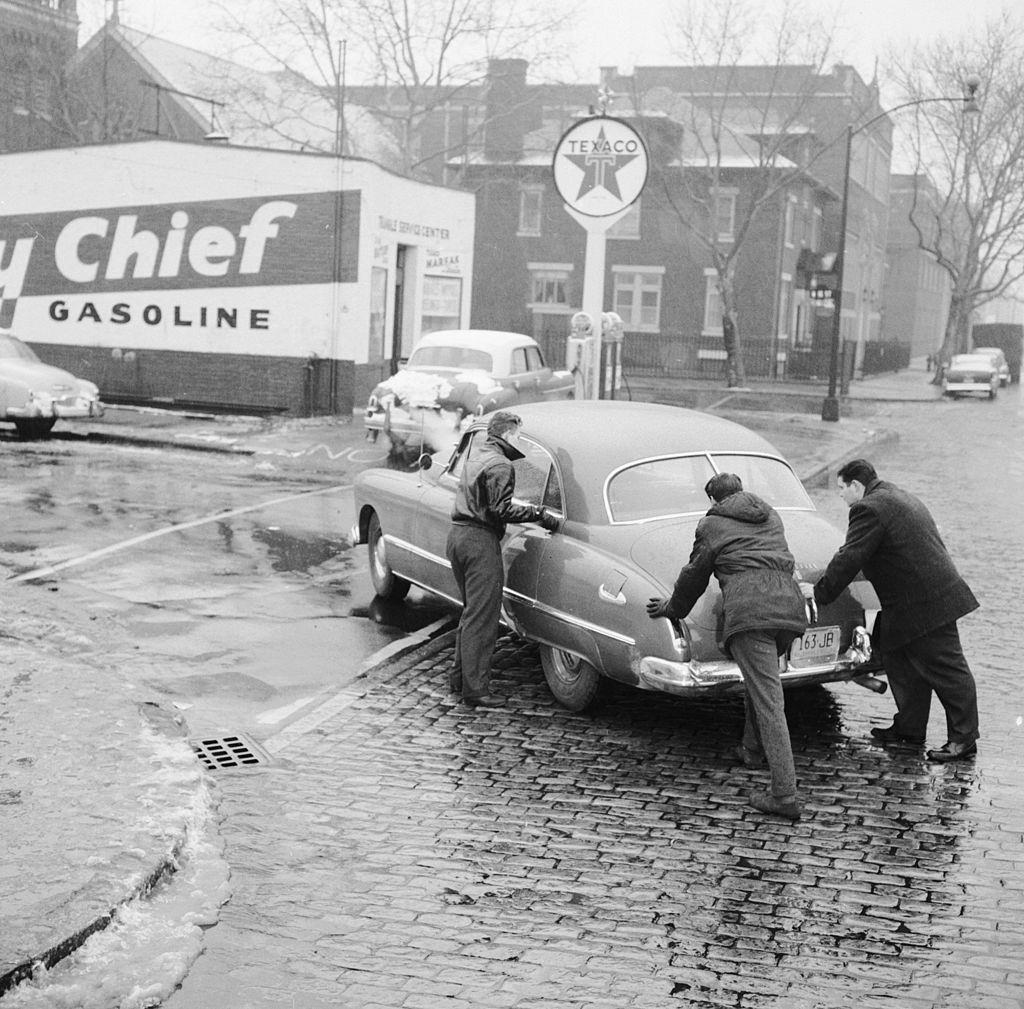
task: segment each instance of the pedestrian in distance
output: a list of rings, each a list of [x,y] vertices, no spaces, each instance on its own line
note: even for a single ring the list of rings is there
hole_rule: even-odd
[[[512,413],[499,410],[489,419],[486,438],[473,448],[462,470],[451,515],[452,523],[445,549],[464,605],[458,627],[451,685],[471,707],[498,707],[502,701],[490,693],[490,664],[498,634],[505,573],[500,545],[508,523],[537,522],[553,533],[560,527],[558,517],[539,506],[514,503],[515,477],[513,462],[524,457],[517,447],[522,419]]]
[[[813,588],[814,599],[821,604],[832,603],[861,570],[873,587],[882,606],[872,636],[880,653],[897,709],[891,726],[873,728],[870,733],[878,742],[924,745],[933,692],[945,710],[947,741],[941,748],[927,751],[928,760],[941,763],[970,757],[976,753],[979,730],[976,684],[961,646],[956,620],[979,607],[977,599],[956,569],[927,507],[915,496],[879,478],[870,462],[858,458],[838,469],[838,490],[850,509],[846,540]]]
[[[808,626],[804,595],[794,578],[794,560],[786,540],[782,521],[776,511],[757,495],[743,490],[741,478],[732,473],[720,473],[711,478],[704,489],[713,504],[697,527],[689,561],[679,573],[670,599],[651,598],[646,607],[651,619],[665,616],[680,619],[686,616],[703,593],[713,573],[721,586],[724,613],[723,650],[737,663],[743,675],[746,717],[742,740],[734,753],[747,767],[758,767],[767,760],[771,781],[770,792],[751,794],[750,803],[758,810],[797,821],[801,814],[791,742],[785,715],[783,690],[780,675],[780,657]]]

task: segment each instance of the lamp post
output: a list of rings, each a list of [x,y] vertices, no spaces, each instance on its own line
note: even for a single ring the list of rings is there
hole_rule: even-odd
[[[919,99],[906,102],[878,114],[859,126],[848,125],[846,130],[842,196],[837,254],[835,264],[835,288],[833,294],[833,314],[832,318],[828,392],[823,401],[821,415],[822,421],[838,421],[840,417],[839,399],[837,395],[841,341],[841,318],[849,196],[853,137],[884,117],[906,108],[933,102],[962,102],[964,114],[975,114],[979,112],[976,96],[980,83],[980,78],[970,76],[964,83],[964,95],[958,98],[940,97]]]

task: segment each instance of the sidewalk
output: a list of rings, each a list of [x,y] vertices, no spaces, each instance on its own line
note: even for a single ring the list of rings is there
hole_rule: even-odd
[[[61,658],[60,632],[29,613],[44,612],[45,588],[19,585],[18,595],[7,593],[2,626],[7,662],[0,679],[0,798],[4,816],[5,865],[0,871],[0,898],[5,910],[0,937],[0,996],[26,976],[35,961],[54,962],[75,949],[92,931],[107,926],[112,911],[170,871],[206,798],[203,774],[178,725],[146,698],[129,695],[117,670],[103,668],[100,655],[85,668]],[[249,456],[256,468],[272,467],[311,479],[344,479],[384,458],[384,447],[366,442],[361,418],[292,420],[182,415],[153,410],[110,408],[104,418],[72,427],[92,440],[159,448],[166,446]],[[705,384],[696,390],[681,382],[671,394],[684,399],[698,392],[709,400],[705,407],[762,432],[790,460],[805,483],[821,480],[840,463],[895,435],[884,426],[887,403],[938,399],[922,367],[853,384],[850,395],[856,409],[836,423],[826,423],[809,411],[794,412],[791,388],[759,389],[745,395]],[[760,409],[743,409],[742,397],[755,397]]]

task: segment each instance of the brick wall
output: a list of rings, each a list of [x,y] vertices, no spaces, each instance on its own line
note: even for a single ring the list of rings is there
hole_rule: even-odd
[[[129,350],[54,344],[33,344],[33,348],[43,362],[60,367],[99,385],[101,399],[215,404],[223,406],[281,412],[301,416],[331,413],[352,414],[357,371],[353,362],[291,357],[197,353],[162,350]]]

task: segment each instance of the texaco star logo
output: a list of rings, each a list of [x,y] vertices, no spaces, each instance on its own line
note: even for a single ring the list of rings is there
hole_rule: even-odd
[[[620,154],[615,152],[607,140],[603,126],[594,141],[588,145],[590,149],[586,154],[566,155],[566,159],[581,169],[584,174],[576,199],[578,200],[596,187],[602,187],[618,199],[622,199],[616,177],[619,170],[638,157],[637,153]]]
[[[604,116],[580,121],[568,130],[557,146],[552,164],[557,189],[565,202],[581,214],[597,217],[610,216],[632,203],[642,190],[647,174],[647,153],[641,137],[630,125],[620,120]]]

